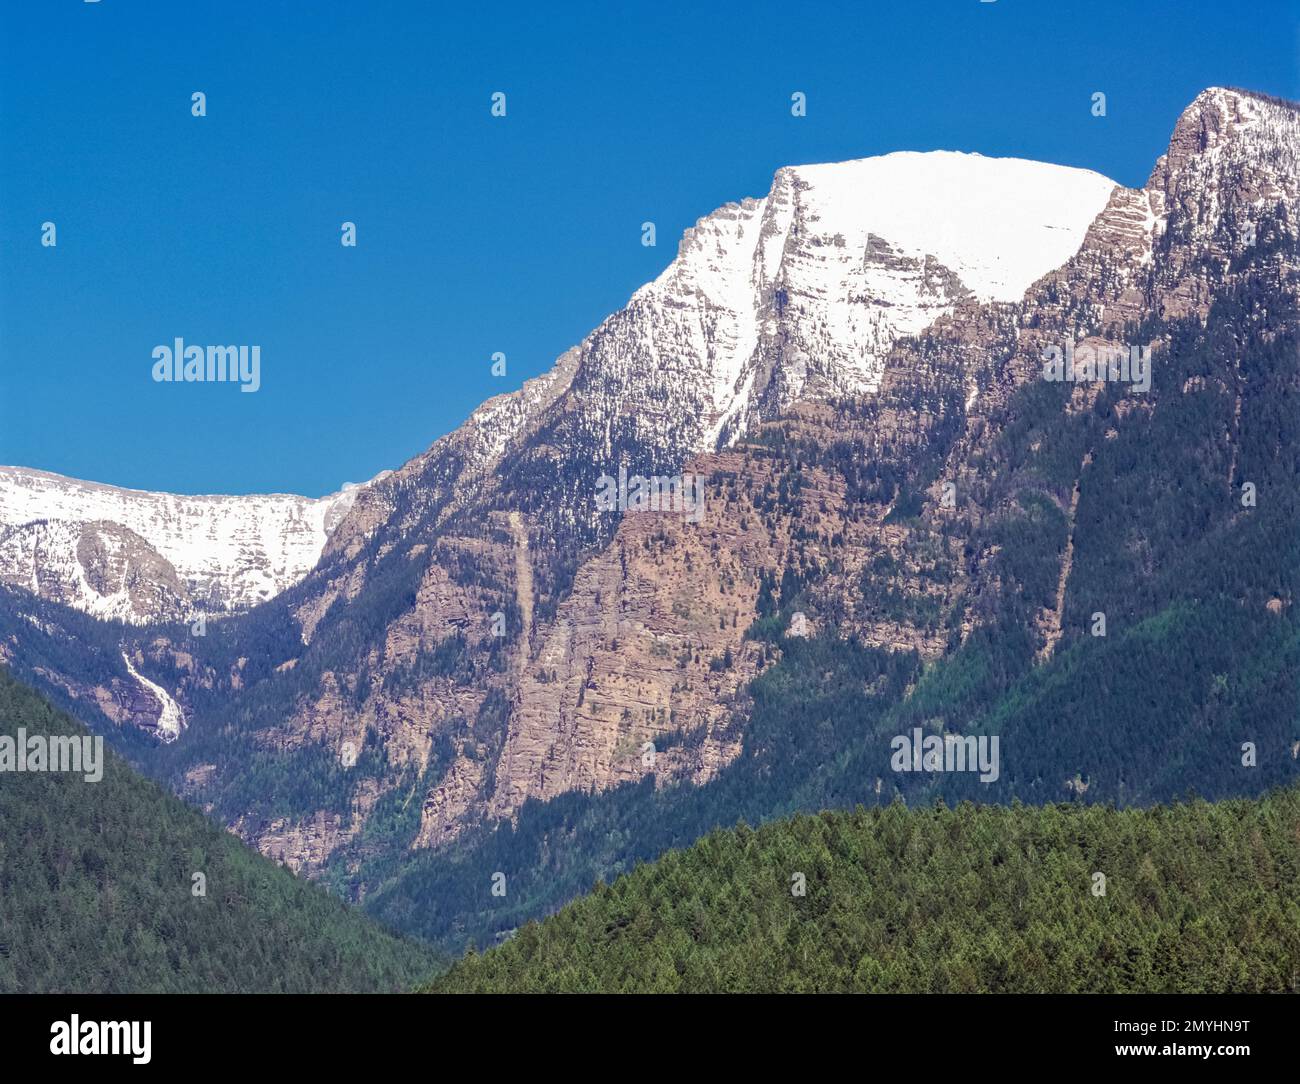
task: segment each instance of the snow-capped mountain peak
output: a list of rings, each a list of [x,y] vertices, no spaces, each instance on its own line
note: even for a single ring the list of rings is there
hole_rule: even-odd
[[[885,356],[899,337],[918,333],[967,296],[979,301],[1016,301],[1039,278],[1071,258],[1117,185],[1096,172],[1018,159],[938,151],[904,152],[838,163],[787,167],[778,170],[767,196],[725,205],[687,230],[674,261],[586,340],[579,379],[584,388],[619,389],[626,402],[676,403],[676,411],[699,416],[689,451],[729,444],[756,418],[784,410],[798,398],[869,393],[877,388]]]

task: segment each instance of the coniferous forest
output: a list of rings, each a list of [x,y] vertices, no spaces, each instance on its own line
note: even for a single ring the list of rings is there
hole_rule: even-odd
[[[428,948],[388,933],[328,893],[267,860],[135,771],[105,746],[102,780],[88,783],[83,774],[42,771],[7,772],[0,790],[0,993],[78,992],[109,993],[381,991],[404,989],[437,970],[440,961]],[[86,730],[19,684],[0,666],[0,735],[83,735]]]
[[[480,955],[471,952],[429,988],[433,991],[634,992],[1283,992],[1300,981],[1300,790],[1292,788],[1257,800],[1203,801],[1138,809],[1070,805],[889,807],[797,816],[761,827],[716,831],[689,848],[634,870]]]

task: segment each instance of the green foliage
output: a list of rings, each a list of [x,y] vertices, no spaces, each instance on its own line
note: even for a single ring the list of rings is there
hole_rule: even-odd
[[[595,890],[541,923],[529,922],[497,948],[464,958],[429,988],[434,991],[701,992],[1278,992],[1291,989],[1300,949],[1300,789],[1290,789],[1259,799],[1123,810],[1097,806],[906,808],[900,803],[871,810],[803,815],[755,829],[721,830]],[[1105,895],[1093,894],[1097,872],[1105,874]],[[796,873],[804,876],[805,895],[792,892]]]
[[[0,992],[270,992],[375,991],[405,988],[437,970],[438,959],[423,947],[388,934],[338,900],[259,855],[144,778],[106,747],[101,781],[63,772],[0,773]],[[0,670],[0,735],[83,735],[87,731]],[[192,895],[195,872],[205,875],[205,895]]]

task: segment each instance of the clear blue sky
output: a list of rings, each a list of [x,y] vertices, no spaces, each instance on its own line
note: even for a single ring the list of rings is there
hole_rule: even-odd
[[[725,201],[764,194],[778,166],[947,147],[1089,167],[1130,185],[1143,183],[1179,112],[1204,86],[1230,84],[1300,99],[1298,4],[1031,2],[640,4],[549,5],[313,2],[4,0],[0,37],[0,461],[141,488],[194,492],[290,491],[318,495],[401,463],[460,422],[479,402],[540,372],[673,259],[681,231]],[[150,350],[179,336],[197,344],[260,344],[263,387],[254,395],[223,385],[153,383]],[[358,224],[357,248],[339,245],[342,221]],[[492,92],[508,94],[506,119],[489,116]],[[642,221],[657,222],[658,247],[640,245]],[[57,223],[57,248],[41,247],[41,222]],[[807,93],[808,116],[791,117],[791,92]],[[191,117],[192,92],[207,93],[207,117]],[[489,373],[494,350],[509,358],[504,380]],[[1108,116],[1092,117],[1090,95],[1106,92]]]

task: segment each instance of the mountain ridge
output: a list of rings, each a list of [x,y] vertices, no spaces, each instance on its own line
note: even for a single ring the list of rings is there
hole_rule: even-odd
[[[744,824],[714,833],[596,887],[555,914],[524,924],[495,946],[468,953],[427,989],[431,992],[705,993],[878,992],[1286,992],[1292,990],[1300,924],[1294,893],[1300,882],[1291,844],[1300,824],[1300,795],[1293,786],[1250,801],[1194,802],[1130,810],[1069,805],[906,808],[903,804],[795,816],[754,828]]]
[[[366,483],[316,499],[287,494],[225,495],[184,495],[131,489],[75,479],[30,468],[0,466],[0,579],[20,587],[36,586],[36,593],[102,618],[140,624],[189,619],[198,612],[213,616],[246,609],[271,598],[300,579],[316,564],[331,534]],[[100,550],[100,569],[93,568],[85,550]]]

